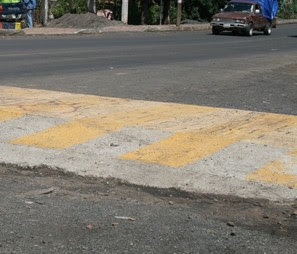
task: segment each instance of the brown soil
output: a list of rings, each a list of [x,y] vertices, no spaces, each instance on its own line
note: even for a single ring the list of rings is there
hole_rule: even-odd
[[[96,16],[95,14],[89,13],[85,13],[87,14],[66,14],[61,17],[50,22],[49,26],[47,27],[54,28],[76,28],[91,29],[95,29],[102,28],[108,26],[114,26],[125,25],[122,22],[114,20],[110,20],[104,17]]]

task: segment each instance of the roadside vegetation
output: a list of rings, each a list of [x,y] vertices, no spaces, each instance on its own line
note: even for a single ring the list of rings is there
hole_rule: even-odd
[[[160,2],[163,2],[162,24],[176,23],[177,0],[129,0],[129,24],[160,24]],[[87,5],[93,4],[96,5],[96,10],[107,9],[111,10],[113,13],[113,18],[117,20],[121,20],[121,6],[122,0],[57,0],[52,2],[51,11],[55,19],[58,18],[65,14],[72,13],[79,14],[88,12],[91,8]],[[193,22],[205,22],[210,21],[212,15],[225,5],[229,0],[183,0],[182,20],[189,23]],[[279,0],[279,9],[278,18],[297,18],[297,0]]]

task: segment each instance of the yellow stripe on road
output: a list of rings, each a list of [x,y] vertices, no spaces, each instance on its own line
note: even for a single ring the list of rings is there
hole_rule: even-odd
[[[18,144],[34,146],[48,148],[66,148],[73,145],[82,143],[100,136],[107,132],[116,130],[117,128],[121,127],[120,123],[114,122],[106,122],[96,121],[96,119],[89,119],[87,118],[67,123],[41,132],[40,132],[16,139],[11,141],[12,144]]]
[[[174,167],[180,167],[199,160],[202,158],[212,154],[236,142],[246,139],[250,139],[257,138],[268,132],[289,126],[297,126],[297,117],[291,116],[272,114],[264,114],[260,115],[254,115],[246,116],[228,124],[219,125],[201,130],[196,132],[184,132],[175,134],[168,138],[135,151],[121,156],[122,159],[135,160],[151,163],[156,163],[167,166]]]
[[[150,124],[161,118],[174,118],[186,114],[191,114],[195,116],[211,111],[218,110],[214,108],[169,104],[168,105],[156,106],[157,107],[146,108],[128,112],[122,112],[108,115],[86,118],[81,119],[66,123],[62,125],[37,133],[16,139],[11,141],[12,144],[17,144],[34,146],[48,148],[65,148],[82,143],[101,136],[107,133],[112,132],[127,126],[140,126],[146,124]]]
[[[23,114],[18,111],[9,109],[6,110],[0,109],[0,122],[3,121],[5,121],[20,117],[23,115]]]
[[[281,161],[274,161],[269,163],[262,168],[251,174],[247,176],[247,180],[252,181],[257,181],[276,184],[287,185],[287,186],[297,188],[297,172],[294,174],[289,172],[288,168],[295,166],[296,169],[297,167],[297,158],[295,162],[294,161],[289,164]]]
[[[189,163],[200,159],[208,155],[218,151],[222,148],[232,144],[235,140],[227,138],[223,139],[217,135],[211,136],[203,134],[195,133],[187,132],[189,133],[179,133],[159,142],[153,144],[131,153],[126,154],[121,157],[123,159],[133,160],[137,160],[149,163],[156,163],[172,167],[177,167],[185,165]]]

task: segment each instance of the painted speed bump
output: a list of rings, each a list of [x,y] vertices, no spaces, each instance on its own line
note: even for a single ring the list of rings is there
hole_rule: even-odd
[[[204,191],[222,194],[231,194],[235,192],[242,196],[250,196],[261,195],[265,198],[277,199],[280,195],[286,198],[292,198],[297,195],[297,179],[297,116],[190,105],[123,99],[49,91],[17,88],[0,86],[0,162],[35,166],[44,165],[69,171],[82,175],[114,177],[133,183],[161,187],[175,187],[191,191]]]

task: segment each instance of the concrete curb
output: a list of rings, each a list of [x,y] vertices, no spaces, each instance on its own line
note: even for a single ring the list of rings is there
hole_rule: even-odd
[[[22,35],[26,35],[26,33],[24,31],[24,30],[7,29],[6,29],[0,29],[0,36],[9,36]]]
[[[41,36],[72,35],[92,35],[104,33],[119,32],[160,32],[183,31],[207,31],[211,29],[211,25],[208,23],[202,23],[200,24],[185,24],[178,27],[174,25],[148,25],[142,26],[138,25],[112,26],[105,27],[98,29],[87,29],[65,28],[46,28],[48,27],[41,28],[25,29],[21,30],[5,29],[0,30],[0,36],[36,36],[41,35]],[[292,24],[297,24],[297,19],[286,19],[288,20],[281,19],[277,19],[277,25]]]
[[[297,19],[277,19],[276,23],[277,25],[288,24],[296,24],[297,23]]]

